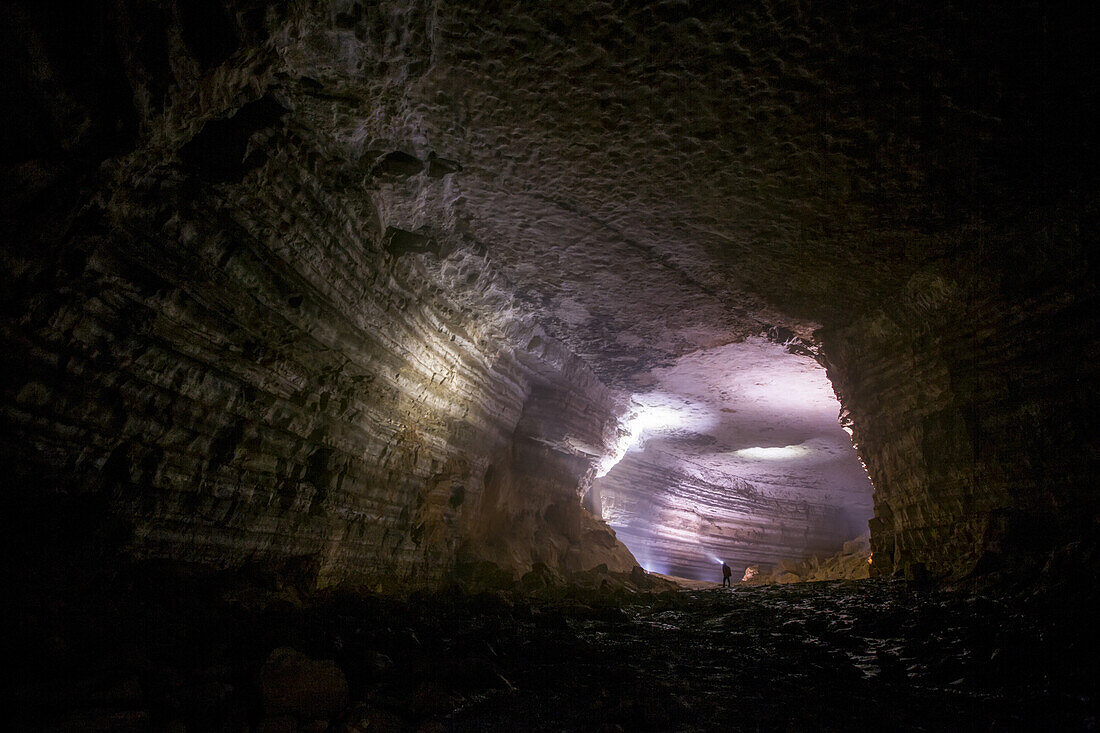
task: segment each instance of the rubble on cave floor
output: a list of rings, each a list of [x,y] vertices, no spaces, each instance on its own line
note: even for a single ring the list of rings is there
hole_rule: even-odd
[[[277,582],[264,586],[152,576],[127,580],[125,591],[106,587],[101,595],[42,607],[38,616],[21,618],[17,632],[25,657],[19,664],[17,729],[414,731],[465,730],[785,730],[1085,729],[1095,724],[1095,634],[1084,606],[1047,607],[1042,600],[912,588],[901,581],[868,580],[637,594],[629,587],[561,587],[538,598],[500,591],[415,593],[406,599],[342,592],[310,594]]]
[[[766,571],[760,564],[750,564],[746,569],[739,583],[744,586],[751,586],[841,580],[857,580],[870,578],[871,552],[869,535],[864,534],[843,544],[842,549],[833,555],[823,559],[816,556],[806,560],[782,560]]]

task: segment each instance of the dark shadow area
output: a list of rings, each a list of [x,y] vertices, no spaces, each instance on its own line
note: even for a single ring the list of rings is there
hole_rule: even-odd
[[[1086,730],[1095,722],[1096,626],[1076,598],[1041,590],[1029,595],[920,587],[900,581],[869,580],[727,590],[640,592],[629,578],[593,575],[565,585],[525,577],[524,586],[486,592],[458,585],[401,599],[358,591],[310,592],[307,569],[218,571],[164,562],[123,566],[97,582],[65,589],[15,625],[18,655],[8,658],[21,673],[14,689],[17,730],[327,730],[331,731],[516,730]]]
[[[1094,7],[1020,0],[944,4],[777,0],[737,4],[667,1],[605,3],[199,0],[8,0],[0,4],[0,551],[12,621],[5,637],[14,730],[188,731],[747,730],[1086,730],[1096,728],[1100,355],[1098,102]],[[723,560],[744,585],[683,591],[637,565],[720,580]]]

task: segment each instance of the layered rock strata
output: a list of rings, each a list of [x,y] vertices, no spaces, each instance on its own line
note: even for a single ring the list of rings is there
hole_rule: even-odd
[[[646,568],[696,579],[714,579],[723,560],[740,574],[749,562],[831,555],[849,538],[865,531],[871,514],[872,486],[837,416],[840,409],[824,371],[804,342],[754,338],[699,351],[646,375],[651,391],[635,396],[634,412],[623,421],[631,431],[623,457],[594,482],[602,512]]]
[[[340,141],[317,129],[296,83],[271,70],[272,58],[242,51],[232,63],[178,83],[167,110],[139,119],[146,132],[133,152],[109,159],[96,174],[41,171],[33,161],[14,171],[30,189],[16,197],[3,262],[6,280],[3,419],[24,510],[11,519],[18,533],[56,521],[54,501],[93,503],[121,522],[130,553],[223,565],[307,557],[320,584],[347,581],[409,585],[439,583],[459,558],[491,560],[518,574],[539,561],[569,571],[602,564],[628,571],[635,562],[606,526],[582,510],[579,500],[617,411],[611,394],[580,361],[543,332],[520,307],[485,252],[453,230],[426,228],[416,211],[428,205],[437,221],[452,217],[460,194],[452,166],[390,148],[350,159],[332,155]]]
[[[823,558],[816,555],[806,560],[783,559],[776,563],[754,563],[746,567],[739,584],[749,586],[842,580],[856,580],[869,578],[871,569],[871,553],[869,537],[865,535],[844,543],[840,551],[832,555]]]
[[[628,455],[611,474],[599,481],[601,493],[614,501],[604,515],[647,570],[692,579],[721,579],[720,564],[725,559],[739,576],[751,561],[775,563],[784,558],[831,554],[844,542],[843,535],[851,530],[842,508],[815,496],[813,489],[761,487],[729,475],[714,476],[719,483],[709,483],[697,474],[671,471],[663,458],[648,450]]]
[[[693,354],[773,330],[818,343],[877,491],[871,543],[883,572],[916,561],[954,575],[1095,540],[1095,389],[1096,69],[1090,54],[1091,11],[1022,1],[962,6],[797,3],[536,3],[141,1],[102,0],[72,7],[25,1],[0,6],[2,157],[2,410],[12,544],[29,560],[61,541],[124,541],[132,552],[222,563],[308,557],[318,578],[437,582],[462,557],[523,569],[533,563],[630,565],[627,552],[574,502],[617,439],[614,422],[625,403],[613,390],[648,394],[652,372]]]
[[[1072,235],[1049,219],[1043,233],[1024,230],[999,243],[999,256],[1019,256],[1018,270],[976,279],[961,273],[927,272],[913,278],[902,297],[873,316],[825,335],[831,378],[848,412],[853,436],[876,487],[871,539],[877,573],[903,572],[907,564],[920,563],[941,575],[997,572],[1011,574],[1037,571],[1053,548],[1077,545],[1081,538],[1094,537],[1098,508],[1094,488],[1096,449],[1091,436],[1097,408],[1095,354],[1100,353],[1100,340],[1085,314],[1097,306],[1095,286],[1087,269],[1081,269]],[[1025,266],[1020,243],[1039,237],[1048,262],[1042,267]],[[999,272],[985,262],[974,265],[978,272]]]

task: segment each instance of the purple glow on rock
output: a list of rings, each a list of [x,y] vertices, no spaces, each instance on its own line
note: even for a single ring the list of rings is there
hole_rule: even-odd
[[[737,573],[751,563],[831,553],[864,530],[871,515],[871,486],[847,432],[838,423],[840,408],[823,369],[811,358],[790,354],[782,346],[759,338],[689,353],[671,366],[652,370],[647,376],[651,391],[633,395],[618,452],[606,458],[596,482],[605,518],[637,557],[677,575],[709,580],[724,556]]]

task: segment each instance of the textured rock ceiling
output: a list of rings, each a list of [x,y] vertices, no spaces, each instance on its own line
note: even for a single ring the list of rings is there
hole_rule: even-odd
[[[891,246],[899,259],[929,257],[935,252],[865,232],[869,194],[899,198],[907,192],[883,190],[882,177],[898,190],[921,173],[908,168],[920,160],[881,160],[885,135],[879,116],[898,117],[910,100],[878,92],[870,101],[858,68],[889,56],[900,39],[874,36],[875,28],[856,28],[846,13],[826,20],[792,6],[708,7],[666,2],[644,6],[515,4],[498,8],[398,4],[373,9],[374,24],[355,15],[317,18],[282,56],[307,93],[295,101],[297,115],[336,140],[345,156],[398,147],[423,159],[433,152],[462,164],[443,207],[428,205],[422,193],[415,209],[400,212],[405,228],[451,228],[482,243],[544,324],[615,386],[629,383],[632,376],[690,350],[720,344],[782,323],[807,336],[814,324],[791,316],[820,317],[875,298],[898,275],[880,249]],[[919,61],[898,53],[890,71],[897,86],[920,82]],[[869,36],[877,45],[847,47],[844,36]],[[922,38],[906,38],[906,50],[922,49]],[[783,307],[786,317],[765,305],[768,297]],[[884,27],[901,21],[883,17]]]
[[[1088,55],[1090,18],[1024,1],[973,6],[826,2],[301,2],[104,2],[69,11],[29,2],[0,6],[4,106],[11,109],[3,140],[5,358],[4,416],[13,426],[9,449],[46,496],[91,494],[132,526],[134,552],[219,562],[310,555],[326,577],[430,582],[469,560],[522,571],[537,561],[572,570],[601,562],[628,569],[633,560],[576,501],[628,436],[638,406],[688,412],[692,426],[652,434],[596,484],[613,519],[687,573],[698,537],[668,540],[683,527],[637,526],[639,502],[714,516],[731,560],[746,561],[827,549],[866,518],[868,484],[840,429],[818,363],[826,366],[875,487],[871,543],[884,571],[917,560],[960,575],[1014,546],[1037,552],[1068,541],[1092,517],[1096,499],[1086,467],[1096,398],[1073,385],[1094,375],[1096,331],[1087,315],[1095,306],[1096,68]],[[791,448],[789,470],[765,476],[774,454],[739,450]]]
[[[404,34],[349,18],[315,26],[283,55],[307,93],[295,99],[296,115],[338,140],[344,156],[397,148],[425,160],[437,155],[458,168],[440,189],[426,170],[404,181],[407,205],[382,212],[387,223],[440,236],[453,232],[485,248],[534,318],[575,352],[611,387],[639,394],[662,390],[664,378],[675,382],[672,394],[706,395],[710,412],[744,410],[751,415],[736,423],[738,447],[775,446],[776,430],[805,434],[807,425],[788,409],[792,384],[773,383],[780,395],[751,402],[725,387],[740,374],[768,371],[763,353],[782,362],[783,350],[706,352],[778,325],[808,338],[815,326],[798,307],[769,307],[792,287],[816,304],[818,318],[851,306],[838,297],[866,302],[891,274],[878,257],[873,271],[861,263],[878,244],[833,233],[858,224],[864,204],[859,193],[874,188],[869,162],[852,157],[860,144],[875,148],[877,121],[853,116],[860,90],[834,58],[835,46],[809,48],[808,37],[820,37],[822,20],[789,8],[702,9],[673,3],[644,7],[581,4],[566,9],[523,3],[494,13],[448,5],[422,16],[417,5],[380,9]],[[693,500],[732,526],[751,525],[766,535],[734,542],[734,563],[832,551],[863,530],[870,513],[870,487],[849,445],[846,470],[830,473],[819,464],[782,479],[688,440],[674,456],[651,445],[648,470],[631,476],[632,490],[658,505],[678,489],[685,462],[709,461],[709,491]],[[634,532],[628,546],[662,566],[706,572],[659,536]],[[733,421],[694,434],[727,447]],[[813,429],[840,434],[834,399]],[[641,512],[612,524],[657,521]],[[675,377],[651,371],[664,365],[680,371]],[[862,517],[846,518],[852,504],[862,507]],[[364,100],[383,100],[364,116]],[[838,32],[855,33],[841,17]]]

